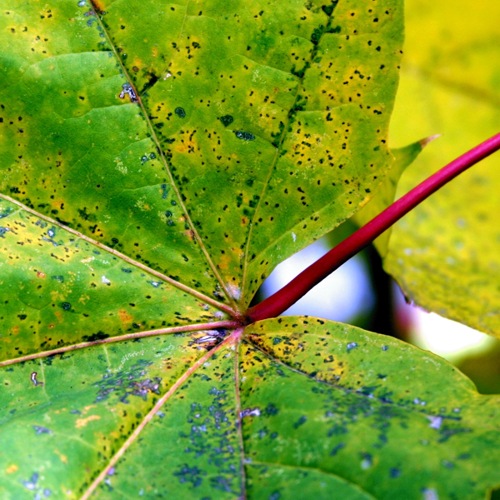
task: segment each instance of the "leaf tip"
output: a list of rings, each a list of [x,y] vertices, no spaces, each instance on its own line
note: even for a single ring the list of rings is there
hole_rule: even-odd
[[[422,148],[422,149],[427,146],[430,142],[432,142],[442,136],[440,135],[442,134],[434,134],[419,141],[419,143]]]

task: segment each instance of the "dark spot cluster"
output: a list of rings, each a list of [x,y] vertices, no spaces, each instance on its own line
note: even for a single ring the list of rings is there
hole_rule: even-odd
[[[244,131],[239,130],[234,132],[237,138],[242,140],[245,141],[251,141],[255,140],[255,136],[252,133]]]
[[[82,338],[84,341],[91,342],[102,340],[103,340],[109,337],[109,335],[104,332],[100,331],[97,332],[89,335],[84,335]],[[66,310],[70,310],[72,306],[68,303],[62,303],[66,305],[61,307]]]
[[[176,457],[176,466],[172,473],[177,483],[185,485],[189,488],[195,487],[205,491],[212,490],[216,493],[227,492],[236,497],[240,495],[239,472],[239,452],[236,428],[237,424],[234,405],[234,384],[231,377],[234,364],[229,359],[213,357],[209,365],[196,372],[183,389],[182,402],[179,400],[176,405],[181,404],[177,410],[178,418],[183,422],[176,425],[178,436],[175,440],[180,444],[181,454]]]
[[[112,396],[122,403],[128,404],[131,396],[138,397],[145,401],[150,394],[160,394],[161,378],[158,377],[148,378],[147,375],[148,368],[152,363],[143,359],[139,359],[132,364],[124,367],[116,372],[109,372],[103,375],[102,379],[94,384],[98,389],[96,397],[96,403],[107,400]]]

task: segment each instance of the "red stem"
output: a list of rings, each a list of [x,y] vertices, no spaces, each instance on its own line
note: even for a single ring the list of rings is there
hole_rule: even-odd
[[[481,160],[500,149],[500,134],[497,134],[456,159],[425,180],[399,199],[307,268],[280,290],[248,310],[247,317],[251,323],[257,321],[278,316],[306,294],[311,289],[363,248],[379,236],[407,213],[444,185],[461,173]]]

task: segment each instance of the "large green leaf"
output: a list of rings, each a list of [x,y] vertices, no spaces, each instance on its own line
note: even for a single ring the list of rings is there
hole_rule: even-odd
[[[498,481],[498,471],[487,466],[489,462],[498,462],[500,455],[494,444],[498,437],[499,398],[478,395],[470,381],[449,365],[437,357],[396,340],[344,325],[313,318],[281,318],[249,327],[248,337],[254,345],[243,348],[243,352],[256,357],[245,362],[241,398],[249,408],[261,408],[259,418],[244,420],[245,450],[251,463],[292,466],[316,469],[339,476],[361,487],[378,498],[421,498],[426,492],[435,492],[433,498],[452,498],[458,491],[461,498],[479,498],[486,487]]]
[[[322,2],[302,1],[188,1],[180,2],[76,0],[48,3],[6,0],[0,18],[2,81],[0,88],[0,304],[2,388],[0,394],[0,490],[2,498],[78,497],[127,498],[167,496],[174,498],[296,497],[383,498],[450,496],[479,497],[496,484],[498,411],[495,398],[478,395],[469,381],[444,362],[407,345],[344,325],[304,318],[267,320],[244,328],[243,315],[257,288],[276,263],[348,218],[376,192],[384,176],[396,171],[386,143],[402,43],[402,9],[400,0]]]
[[[217,288],[246,305],[266,274],[281,260],[349,217],[361,202],[365,202],[373,180],[391,164],[386,139],[400,59],[402,13],[396,2],[374,2],[370,9],[356,2],[261,2],[248,7],[236,1],[167,3],[157,8],[144,1],[98,2],[103,25],[85,1],[79,6],[68,0],[42,14],[31,6],[14,1],[3,17],[6,54],[2,58],[10,76],[1,94],[6,170],[0,188],[32,207],[191,286],[218,294]]]
[[[499,479],[495,465],[500,458],[498,444],[499,397],[478,395],[470,381],[441,359],[401,342],[345,325],[312,318],[281,318],[248,326],[242,342],[237,334],[227,338],[214,350],[206,352],[193,336],[166,336],[77,351],[69,355],[12,366],[4,376],[4,393],[16,394],[1,408],[4,453],[0,467],[5,472],[2,497],[19,498],[28,491],[73,497],[88,487],[96,472],[108,466],[114,453],[119,453],[98,489],[100,498],[130,498],[155,496],[236,498],[246,489],[248,497],[292,498],[298,490],[319,498],[331,498],[333,490],[342,498],[420,498],[426,491],[445,499],[460,491],[461,498],[478,498]],[[42,385],[33,386],[29,374],[35,369]]]
[[[453,1],[407,0],[407,17],[406,57],[391,130],[391,139],[400,145],[434,134],[443,134],[440,138],[426,148],[417,160],[403,175],[398,194],[403,194],[437,169],[500,130],[500,100],[499,96],[500,66],[494,63],[498,47],[498,27],[496,21],[500,15],[500,3],[493,0],[482,2],[472,9],[467,1]],[[500,179],[499,158],[495,156],[481,163],[430,198],[393,228],[384,266],[399,282],[408,298],[424,307],[488,333],[500,336],[500,254],[498,250],[500,235],[497,214],[500,209]]]

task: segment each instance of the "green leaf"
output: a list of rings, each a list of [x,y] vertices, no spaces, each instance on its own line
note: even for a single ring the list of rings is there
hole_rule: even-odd
[[[0,457],[2,476],[0,487],[3,498],[25,498],[30,493],[47,491],[56,497],[77,498],[124,440],[141,422],[158,396],[178,379],[202,354],[192,336],[188,339],[182,335],[169,335],[74,351],[69,354],[16,364],[4,370],[2,388],[1,428],[3,445],[10,451]],[[148,448],[141,446],[146,455],[141,462],[134,462],[137,476],[137,467],[151,468],[156,453],[166,453],[164,448],[150,444]],[[138,489],[147,485],[146,477],[142,478],[137,477]],[[32,382],[34,372],[37,384]],[[26,443],[30,443],[27,455]]]
[[[3,360],[59,348],[63,346],[108,338],[113,336],[190,325],[212,321],[221,313],[210,305],[216,302],[181,286],[166,276],[140,265],[137,261],[94,243],[72,231],[63,228],[54,220],[20,208],[18,203],[0,199],[0,212],[3,216],[0,231],[0,285],[3,291],[2,320],[5,326],[0,350]]]
[[[355,4],[292,1],[242,7],[238,2],[193,2],[156,9],[145,1],[98,3],[103,24],[87,6],[68,1],[60,3],[44,15],[18,5],[4,17],[6,47],[12,37],[18,46],[17,58],[3,56],[15,83],[2,88],[3,123],[8,141],[4,151],[7,171],[0,183],[0,188],[29,206],[192,287],[199,287],[212,294],[223,293],[247,306],[262,280],[276,264],[349,217],[366,198],[372,183],[392,162],[386,143],[387,128],[395,92],[402,39],[402,12],[398,1],[376,2],[370,10]]]
[[[498,97],[499,67],[491,62],[496,49],[497,27],[495,20],[500,14],[500,3],[493,1],[482,2],[477,9],[469,10],[467,2],[444,1],[438,3],[425,0],[409,0],[407,8],[406,58],[404,62],[397,102],[391,126],[391,138],[395,144],[404,144],[421,137],[441,133],[439,140],[425,149],[414,164],[403,175],[397,194],[403,194],[436,170],[479,143],[498,132],[499,101]],[[500,237],[496,215],[500,209],[498,193],[500,188],[499,159],[493,156],[462,175],[422,204],[393,228],[385,263],[386,270],[395,277],[410,300],[428,309],[498,337],[500,333],[500,286],[497,278],[500,267],[498,243]],[[467,29],[463,30],[463,10],[468,9]]]
[[[163,493],[177,498],[213,496],[233,499],[247,489],[248,496],[258,498],[265,492],[287,498],[298,490],[331,499],[331,487],[347,498],[383,498],[420,497],[426,490],[446,499],[458,492],[465,498],[478,497],[497,480],[496,469],[487,465],[498,463],[498,397],[478,395],[470,381],[441,359],[393,339],[324,320],[298,317],[265,321],[248,327],[241,341],[236,334],[208,353],[190,336],[165,336],[77,351],[64,356],[14,365],[5,373],[3,390],[17,395],[2,406],[2,441],[10,453],[2,455],[1,469],[8,472],[2,484],[5,493],[21,495],[33,484],[32,490],[75,497],[116,452],[123,453],[99,487],[99,498],[126,498]],[[29,374],[37,369],[38,386],[31,383]],[[24,443],[31,443],[28,462]]]
[[[248,338],[254,344],[242,350],[249,359],[244,361],[241,404],[260,409],[259,417],[245,418],[243,428],[246,455],[250,461],[316,469],[340,476],[378,498],[419,498],[433,492],[439,498],[452,498],[457,491],[464,497],[478,497],[498,480],[498,474],[487,465],[497,461],[500,456],[493,443],[497,440],[499,397],[478,395],[470,381],[450,365],[437,357],[394,339],[321,319],[291,317],[267,321],[248,327]]]

